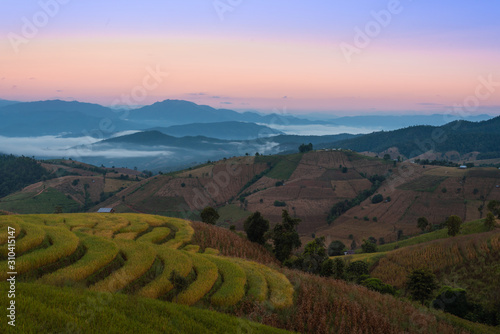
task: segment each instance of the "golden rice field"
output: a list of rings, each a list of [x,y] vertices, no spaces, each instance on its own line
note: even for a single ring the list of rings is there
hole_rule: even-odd
[[[78,286],[101,292],[119,292],[157,299],[167,300],[187,305],[199,303],[221,307],[233,306],[244,300],[267,301],[277,309],[292,305],[294,288],[284,275],[264,265],[242,259],[219,255],[219,250],[207,247],[201,252],[200,245],[191,244],[194,232],[190,222],[175,218],[137,214],[85,214],[12,215],[0,217],[0,279],[5,280],[9,248],[7,230],[9,226],[16,229],[16,268],[20,281],[59,286]],[[170,279],[174,270],[190,283],[185,289],[176,289]]]

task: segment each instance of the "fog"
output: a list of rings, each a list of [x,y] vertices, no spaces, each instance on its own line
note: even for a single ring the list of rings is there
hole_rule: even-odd
[[[333,135],[346,133],[353,134],[366,134],[382,130],[382,128],[376,127],[371,128],[363,127],[353,127],[338,125],[320,125],[316,124],[310,125],[284,125],[266,124],[262,124],[268,126],[276,130],[278,130],[290,135],[315,135],[319,136],[326,135]]]
[[[149,151],[139,150],[132,150],[112,148],[104,148],[97,150],[93,149],[92,145],[100,140],[90,137],[63,138],[58,136],[24,137],[8,137],[0,136],[0,152],[2,153],[29,156],[34,156],[37,158],[54,158],[71,157],[77,159],[80,157],[95,157],[118,158],[133,158],[163,156],[167,156],[173,153],[162,149]]]

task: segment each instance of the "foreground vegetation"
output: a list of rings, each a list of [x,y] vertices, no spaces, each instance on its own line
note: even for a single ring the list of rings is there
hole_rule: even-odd
[[[19,263],[26,263],[27,268],[18,277],[16,300],[19,306],[17,327],[28,333],[69,331],[102,332],[103,328],[113,332],[184,332],[207,333],[230,332],[280,332],[229,315],[245,318],[278,328],[307,333],[421,333],[423,328],[428,333],[495,333],[495,328],[472,323],[442,312],[425,308],[406,300],[372,291],[365,287],[348,282],[281,268],[266,247],[251,242],[233,232],[201,223],[192,223],[179,219],[137,214],[54,214],[50,215],[20,215],[2,216],[0,223],[0,247],[5,247],[6,237],[4,232],[7,225],[15,226],[18,230],[17,243],[26,245],[18,257]],[[199,308],[210,308],[229,314],[225,315],[211,313]],[[33,237],[36,227],[43,237],[41,241]],[[4,255],[0,259],[0,268],[5,268],[6,260]],[[311,255],[317,254],[314,247],[306,246]],[[1,283],[0,288],[4,294],[7,284]],[[195,306],[183,306],[178,303]]]
[[[25,333],[29,334],[48,333],[199,333],[287,333],[286,331],[216,312],[147,298],[132,298],[126,295],[95,292],[70,288],[59,288],[51,286],[31,283],[18,283],[17,287],[16,302],[18,315],[15,327],[2,324],[2,333]],[[0,292],[2,296],[7,295],[8,285],[5,281],[0,286]]]

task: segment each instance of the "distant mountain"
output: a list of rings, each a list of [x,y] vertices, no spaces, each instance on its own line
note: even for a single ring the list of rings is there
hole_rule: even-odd
[[[131,122],[120,119],[121,113],[96,104],[84,103],[75,101],[69,102],[58,100],[49,100],[51,101],[28,102],[14,103],[0,108],[0,119],[2,119],[0,127],[0,135],[9,136],[31,136],[54,135],[65,133],[82,136],[83,135],[92,135],[98,137],[106,137],[118,131],[142,128]]]
[[[409,158],[414,157],[429,151],[441,152],[456,151],[461,154],[472,152],[480,152],[483,154],[498,155],[500,158],[500,116],[488,120],[479,122],[459,121],[455,121],[439,127],[431,126],[414,126],[393,131],[385,131],[377,132],[354,138],[337,142],[333,146],[351,149],[357,151],[368,151],[380,153],[392,147],[397,147],[400,153]]]
[[[249,122],[283,126],[290,125],[326,124],[326,122],[303,119],[288,115],[280,115],[276,114],[262,115],[252,112],[239,113],[235,111],[226,109],[217,109],[204,105],[198,105],[192,102],[180,100],[165,100],[154,104],[137,109],[131,111],[128,119],[144,124],[153,125],[161,124],[162,126],[188,124],[195,122],[200,123],[208,123],[232,121]]]
[[[17,103],[18,103],[20,102],[7,100],[1,99],[0,100],[0,108],[5,106]]]
[[[220,139],[247,140],[255,139],[261,137],[267,137],[275,135],[282,134],[282,132],[263,125],[259,125],[254,123],[241,122],[237,121],[228,121],[226,122],[204,123],[196,123],[181,125],[176,125],[168,127],[158,127],[147,130],[155,130],[175,137],[194,136],[202,136]]]

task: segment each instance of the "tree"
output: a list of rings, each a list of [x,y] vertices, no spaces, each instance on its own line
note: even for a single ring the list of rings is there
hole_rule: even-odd
[[[272,237],[274,245],[274,251],[276,258],[282,262],[288,258],[293,250],[301,246],[301,243],[299,235],[296,230],[297,226],[301,220],[297,218],[292,218],[286,210],[282,210],[282,223],[276,224],[274,228],[272,233]]]
[[[343,243],[339,240],[335,240],[330,243],[328,247],[328,255],[331,256],[343,255],[346,248],[345,244]]]
[[[429,223],[428,219],[425,217],[419,217],[417,221],[417,227],[419,228],[423,231],[428,227]]]
[[[379,203],[383,201],[383,196],[380,194],[378,194],[372,197],[372,203],[375,204]]]
[[[324,242],[324,237],[319,237],[321,238],[316,238],[312,241],[306,244],[304,251],[302,255],[302,266],[303,264],[302,270],[310,273],[319,274],[321,271],[323,262],[328,259]]]
[[[304,144],[301,144],[299,147],[299,152],[301,153],[305,153],[311,151],[312,151],[313,147],[313,144],[311,143],[307,144],[308,145]]]
[[[345,277],[345,264],[343,260],[339,258],[335,258],[337,259],[328,259],[323,262],[321,266],[321,270],[320,275],[322,276],[329,277],[333,277],[336,279],[344,279]]]
[[[352,251],[353,250],[357,247],[356,241],[353,239],[350,246]]]
[[[346,271],[346,272],[351,279],[356,279],[363,275],[367,275],[369,274],[368,269],[368,265],[366,262],[362,261],[354,261],[347,266]]]
[[[453,215],[452,214],[446,221],[446,225],[448,229],[448,235],[452,236],[456,236],[459,233],[462,222],[461,218],[459,216]]]
[[[493,214],[498,216],[499,219],[500,217],[500,201],[494,200],[491,201],[490,200],[487,206],[488,210],[492,212]]]
[[[377,251],[377,245],[367,240],[363,240],[363,244],[361,245],[363,253],[373,253]]]
[[[433,293],[438,287],[437,281],[435,276],[430,270],[426,269],[419,269],[413,271],[408,277],[406,284],[407,289],[414,300],[419,301],[423,304],[432,297]]]
[[[492,230],[495,226],[495,217],[492,212],[488,212],[488,213],[484,222],[484,226],[489,230]]]
[[[390,160],[391,158],[390,154],[384,154],[383,159],[386,160]]]
[[[202,211],[200,215],[203,222],[208,224],[215,225],[216,221],[218,220],[220,216],[219,215],[215,209],[211,207],[205,207]]]
[[[244,230],[246,233],[249,240],[263,245],[266,240],[264,237],[265,233],[269,230],[269,221],[264,218],[259,211],[257,211],[251,215],[245,220],[244,225]]]

